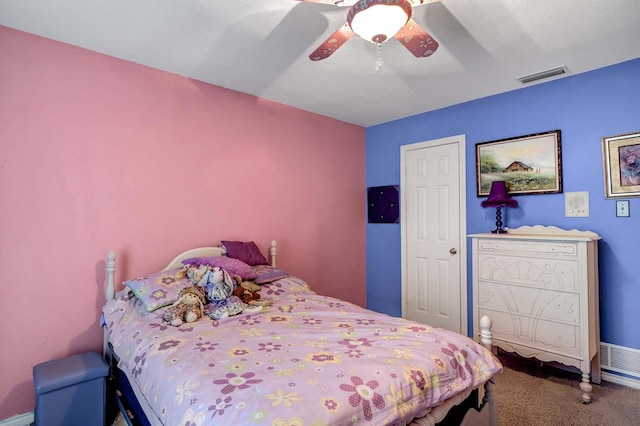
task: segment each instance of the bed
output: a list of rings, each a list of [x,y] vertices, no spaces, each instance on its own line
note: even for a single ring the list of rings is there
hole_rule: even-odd
[[[193,322],[174,327],[163,322],[162,315],[167,306],[149,306],[149,298],[161,296],[163,292],[135,289],[138,280],[129,280],[121,291],[115,292],[115,253],[107,254],[107,300],[102,310],[105,333],[104,350],[112,369],[109,379],[109,388],[119,411],[126,413],[127,423],[146,425],[275,425],[280,426],[368,424],[373,425],[433,425],[441,421],[447,424],[497,424],[497,405],[493,388],[495,375],[502,371],[502,364],[491,354],[491,322],[487,316],[481,320],[480,344],[462,335],[367,310],[342,300],[316,294],[306,281],[276,268],[276,244],[272,241],[267,264],[249,266],[259,274],[261,300],[272,305],[219,320],[205,316]],[[229,257],[224,246],[190,249],[176,256],[163,270],[151,275],[160,281],[159,274],[172,274],[194,259],[223,259]]]

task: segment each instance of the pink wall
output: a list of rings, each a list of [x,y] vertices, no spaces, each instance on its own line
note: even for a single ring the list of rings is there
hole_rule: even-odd
[[[364,128],[42,38],[0,26],[0,195],[2,202],[0,232],[0,265],[4,276],[0,287],[1,372],[0,391],[0,420],[34,409],[32,366],[43,361],[88,350],[100,350],[102,334],[98,321],[103,298],[105,255],[110,248],[118,253],[118,281],[158,270],[178,252],[190,247],[215,244],[221,239],[255,240],[264,251],[271,239],[278,239],[279,266],[306,279],[319,292],[365,305],[365,132]]]

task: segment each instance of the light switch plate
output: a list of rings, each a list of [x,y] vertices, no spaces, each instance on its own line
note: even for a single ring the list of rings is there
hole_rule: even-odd
[[[619,217],[628,217],[630,216],[629,207],[629,201],[627,200],[617,200],[616,203],[616,216]]]
[[[565,192],[565,217],[589,217],[589,193],[586,191],[582,192]]]

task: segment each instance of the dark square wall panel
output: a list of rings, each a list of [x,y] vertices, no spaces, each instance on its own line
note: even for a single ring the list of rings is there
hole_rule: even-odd
[[[399,185],[390,185],[388,186],[369,187],[367,191],[368,213],[368,223],[399,223]]]

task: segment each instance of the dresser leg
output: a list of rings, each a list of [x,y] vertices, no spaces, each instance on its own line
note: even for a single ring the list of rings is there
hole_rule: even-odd
[[[591,403],[591,397],[593,389],[593,388],[590,382],[590,375],[587,373],[583,373],[582,376],[582,380],[580,384],[580,388],[583,392],[582,398],[583,402],[583,404],[587,404]]]

